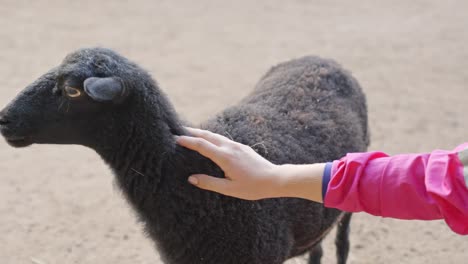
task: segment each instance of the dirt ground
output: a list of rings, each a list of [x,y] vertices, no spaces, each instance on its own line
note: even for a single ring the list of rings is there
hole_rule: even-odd
[[[142,65],[152,73],[185,119],[197,123],[239,100],[249,92],[260,77],[270,66],[282,61],[309,54],[333,58],[352,71],[367,93],[372,137],[371,150],[381,150],[391,153],[429,151],[436,148],[450,149],[467,140],[468,50],[468,2],[447,0],[349,1],[319,0],[211,1],[164,1],[158,0],[136,1],[30,1],[0,0],[0,107],[4,106],[24,87],[38,76],[61,61],[65,54],[77,48],[97,45],[113,48]],[[18,150],[9,147],[1,140],[0,148],[0,263],[11,264],[22,263],[45,264],[72,263],[161,263],[151,243],[144,235],[132,212],[113,183],[112,175],[97,155],[91,150],[76,146],[36,146]],[[449,230],[443,222],[399,221],[356,214],[352,225],[350,263],[468,263],[468,237],[458,236]],[[329,236],[325,244],[324,263],[335,263],[333,237]],[[287,263],[305,263],[302,257]]]

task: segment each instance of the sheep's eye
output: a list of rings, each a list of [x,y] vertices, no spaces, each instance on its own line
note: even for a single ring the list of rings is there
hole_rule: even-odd
[[[81,91],[78,89],[73,87],[67,86],[66,86],[64,90],[65,90],[67,96],[70,97],[74,98],[75,97],[79,97],[81,95]]]

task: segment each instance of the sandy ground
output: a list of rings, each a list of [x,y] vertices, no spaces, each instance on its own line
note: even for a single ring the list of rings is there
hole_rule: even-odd
[[[368,99],[372,140],[371,150],[383,150],[390,153],[430,151],[435,148],[451,148],[467,140],[468,50],[468,1],[415,1],[330,1],[282,0],[254,1],[57,1],[26,1],[0,0],[0,106],[5,105],[26,85],[62,59],[69,52],[77,48],[98,45],[113,48],[139,63],[151,72],[168,94],[182,116],[196,124],[245,96],[265,71],[275,63],[308,54],[334,58],[354,73],[366,92]],[[0,263],[10,264],[23,263],[47,264],[72,263],[161,263],[151,243],[142,233],[140,225],[114,185],[111,173],[92,150],[75,146],[35,146],[17,151],[0,141]],[[443,222],[399,221],[356,214],[352,225],[350,263],[468,263],[468,238],[454,235]],[[333,241],[330,237],[326,241],[324,263],[335,263]],[[288,263],[305,263],[301,257]]]

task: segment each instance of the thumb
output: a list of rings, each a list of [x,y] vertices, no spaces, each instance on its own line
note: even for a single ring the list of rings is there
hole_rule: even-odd
[[[222,178],[218,178],[202,174],[194,174],[196,175],[191,175],[188,179],[189,183],[198,187],[202,189],[208,190],[216,192],[223,194],[227,194],[228,186],[230,182],[230,180]]]

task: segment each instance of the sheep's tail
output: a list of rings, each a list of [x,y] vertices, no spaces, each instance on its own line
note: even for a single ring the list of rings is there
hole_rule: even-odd
[[[352,213],[344,213],[342,217],[339,221],[337,227],[337,231],[335,241],[336,249],[337,263],[340,264],[345,264],[347,260],[350,246],[349,238],[350,224]]]

